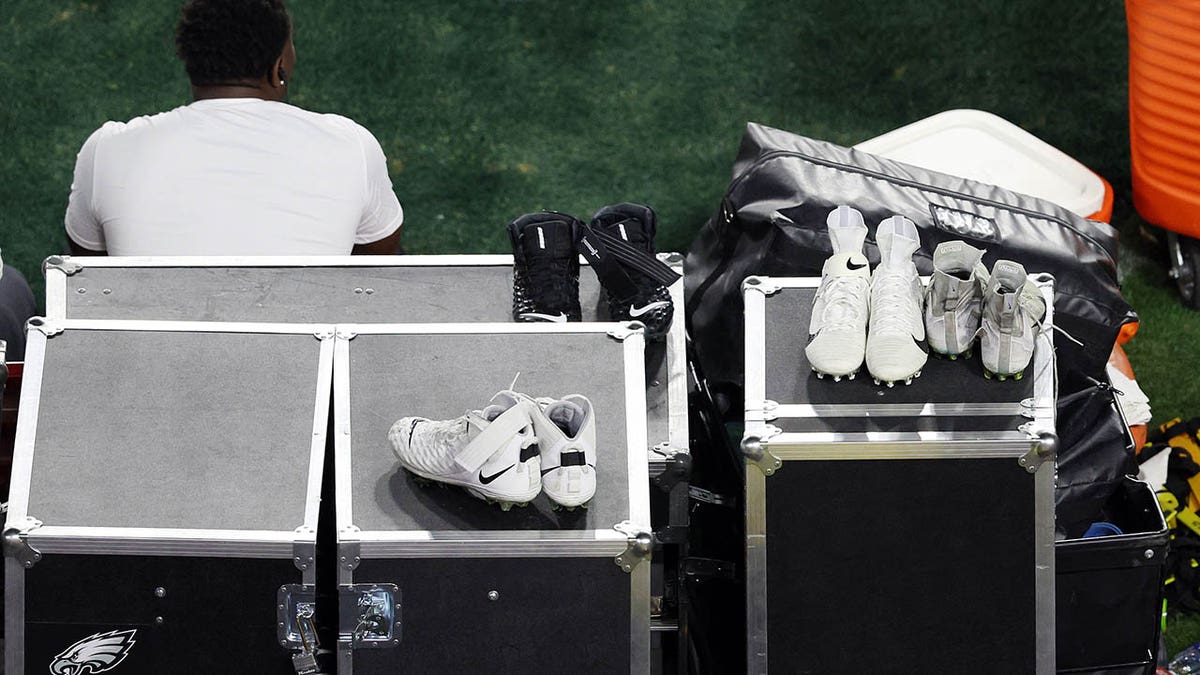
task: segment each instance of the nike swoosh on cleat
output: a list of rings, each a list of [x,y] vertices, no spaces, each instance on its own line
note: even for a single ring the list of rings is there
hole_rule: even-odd
[[[568,321],[568,317],[563,312],[556,315],[545,314],[529,312],[526,312],[519,315],[521,319],[530,319],[544,321],[564,323]]]
[[[656,301],[639,308],[631,304],[629,313],[631,317],[639,317],[655,309],[667,306],[668,303],[664,301]]]
[[[856,270],[864,268],[868,266],[868,263],[857,264],[847,258],[846,264],[847,268],[851,270]]]
[[[479,473],[479,480],[481,484],[485,485],[489,484],[515,466],[515,463],[498,472],[489,476],[485,476],[481,469]]]

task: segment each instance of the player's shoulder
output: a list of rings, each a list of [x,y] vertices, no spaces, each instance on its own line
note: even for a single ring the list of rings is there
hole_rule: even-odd
[[[135,117],[127,121],[107,121],[92,133],[88,141],[95,142],[109,138],[136,134],[144,130],[171,123],[178,119],[180,107],[168,111]]]
[[[367,138],[374,140],[373,136],[364,126],[350,118],[336,113],[321,113],[309,111],[304,111],[319,123],[336,132],[353,137],[361,142]]]

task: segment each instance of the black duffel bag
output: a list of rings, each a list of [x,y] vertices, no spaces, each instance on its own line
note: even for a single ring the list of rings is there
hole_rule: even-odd
[[[880,260],[873,236],[875,225],[896,213],[912,220],[919,227],[923,246],[914,258],[921,275],[932,273],[932,252],[941,241],[962,239],[986,251],[984,259],[989,268],[998,257],[1020,262],[1031,272],[1048,272],[1055,276],[1055,324],[1083,346],[1059,334],[1055,338],[1061,385],[1069,393],[1104,379],[1104,368],[1121,326],[1138,318],[1117,288],[1117,232],[1111,225],[1087,220],[1050,202],[978,182],[914,167],[856,150],[749,123],[733,168],[733,178],[716,213],[702,228],[690,248],[686,263],[686,313],[699,360],[714,385],[726,384],[740,390],[742,378],[743,319],[740,286],[746,275],[819,276],[823,262],[832,252],[825,224],[828,213],[840,203],[861,210],[871,231],[864,251],[874,266]]]
[[[877,223],[892,215],[904,215],[919,226],[922,247],[913,257],[921,275],[932,273],[932,252],[941,241],[964,240],[986,251],[984,261],[989,268],[998,258],[1018,261],[1030,272],[1050,272],[1055,278],[1054,324],[1062,331],[1054,336],[1057,368],[1060,459],[1056,503],[1065,521],[1073,526],[1095,516],[1133,464],[1120,418],[1111,404],[1101,406],[1095,383],[1107,381],[1105,367],[1121,326],[1138,318],[1121,294],[1117,282],[1117,231],[1108,224],[1087,220],[1051,202],[982,183],[914,167],[866,153],[752,123],[747,125],[730,184],[715,215],[704,225],[688,251],[685,269],[686,315],[697,358],[713,389],[722,395],[727,419],[736,419],[741,411],[744,330],[741,282],[748,276],[817,276],[832,250],[825,219],[835,206],[846,203],[862,212],[870,231],[864,251],[874,266],[880,259],[873,235]]]

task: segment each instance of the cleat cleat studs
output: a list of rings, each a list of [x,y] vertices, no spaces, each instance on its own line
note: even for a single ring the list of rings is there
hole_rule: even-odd
[[[881,381],[877,378],[873,378],[873,381],[875,385],[880,385],[881,383]]]
[[[500,501],[499,504],[502,511],[507,512],[512,508],[513,502]]]
[[[918,370],[914,375],[913,377],[916,378],[920,378],[922,371]]]
[[[1019,372],[1013,375],[1013,379],[1018,381],[1022,379],[1024,375],[1024,371],[1019,371]]]
[[[893,388],[895,384],[895,381],[887,381],[886,384],[887,388]]]
[[[848,380],[854,380],[857,375],[857,371],[850,373],[847,377]]]
[[[819,379],[824,379],[825,375],[825,374],[819,371],[813,371],[816,373],[816,377]]]
[[[913,377],[909,377],[907,378],[906,378],[904,383],[906,386],[911,384],[913,380]]]
[[[959,357],[959,355],[955,354],[950,354],[949,356],[948,354],[948,359],[952,361],[956,361]]]
[[[833,378],[834,382],[840,382],[842,378],[842,376],[838,375],[834,375]]]
[[[983,371],[985,379],[991,380],[993,378],[993,374],[988,370],[986,369]]]

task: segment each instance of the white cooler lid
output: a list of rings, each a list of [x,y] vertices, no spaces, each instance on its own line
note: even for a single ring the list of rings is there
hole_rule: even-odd
[[[1106,189],[1102,180],[1083,164],[1028,132],[996,115],[979,110],[954,109],[931,116],[855,145],[856,149],[915,166],[999,186],[1017,192],[1050,200],[1086,218],[1102,209]]]

